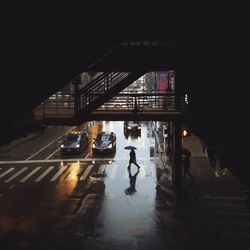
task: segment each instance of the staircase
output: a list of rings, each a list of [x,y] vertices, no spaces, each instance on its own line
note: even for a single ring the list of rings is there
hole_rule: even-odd
[[[113,72],[109,73],[104,73],[78,91],[75,95],[75,101],[76,105],[75,114],[74,118],[79,119],[83,114],[87,114],[95,110],[100,106],[109,100],[131,84],[134,81],[141,77],[145,72]]]

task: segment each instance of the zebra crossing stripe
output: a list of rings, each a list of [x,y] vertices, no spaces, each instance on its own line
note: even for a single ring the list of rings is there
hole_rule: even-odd
[[[9,169],[0,175],[0,179],[6,175],[10,172],[14,170],[16,168],[11,168]]]
[[[81,181],[84,181],[88,175],[93,166],[94,165],[89,165],[82,176],[80,178]]]
[[[26,181],[27,180],[40,169],[42,168],[40,166],[36,168],[26,176],[19,181],[22,182],[22,183]]]
[[[20,170],[15,174],[9,178],[5,181],[3,182],[5,183],[9,183],[10,182],[18,176],[28,169],[28,167],[25,167]]]
[[[117,165],[113,165],[112,168],[112,170],[110,176],[110,180],[114,179],[117,171]]]
[[[55,166],[51,166],[47,169],[46,170],[46,171],[38,177],[35,181],[35,182],[39,182],[50,172],[51,172],[54,167]]]
[[[106,165],[102,165],[102,167],[101,165],[98,171],[98,174],[102,174],[104,172],[105,166]]]
[[[57,178],[64,172],[67,167],[68,169],[68,166],[64,166],[62,167],[61,167],[57,173],[49,180],[52,181],[56,181]]]

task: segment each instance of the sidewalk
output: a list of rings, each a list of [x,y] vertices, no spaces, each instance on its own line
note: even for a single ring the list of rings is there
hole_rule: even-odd
[[[183,137],[183,146],[190,150],[192,154],[191,160],[190,171],[194,178],[194,182],[191,184],[188,178],[183,184],[184,188],[190,191],[196,191],[208,193],[214,193],[228,195],[238,195],[242,194],[242,192],[248,189],[234,176],[231,173],[227,168],[220,170],[218,175],[216,176],[215,172],[215,168],[211,167],[209,163],[209,159],[202,149],[202,145],[198,137],[194,135],[189,136],[191,137]]]
[[[183,179],[183,187],[185,191],[192,193],[205,193],[221,195],[233,195],[239,196],[246,195],[247,187],[238,179],[226,168],[219,170],[216,175],[215,168],[210,166],[208,157],[203,151],[202,145],[200,139],[192,133],[192,136],[184,137],[182,142],[183,146],[191,151],[192,155],[191,159],[190,172],[194,178],[193,183],[188,175],[185,181]],[[171,172],[170,174],[171,168],[168,164],[168,159],[164,156],[160,155],[155,157],[155,161],[157,166],[158,175],[160,179],[158,181],[161,188],[165,190],[169,190],[169,179],[171,182]]]

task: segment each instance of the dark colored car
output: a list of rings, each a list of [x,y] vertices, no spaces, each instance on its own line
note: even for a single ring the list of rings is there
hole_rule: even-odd
[[[73,132],[69,132],[63,139],[63,141],[61,147],[61,152],[62,154],[66,154],[81,153],[83,149],[87,147],[89,139],[89,136],[87,132],[85,131],[71,131]]]
[[[102,132],[100,133],[99,133],[94,142],[92,146],[92,148],[93,154],[104,153],[114,153],[116,149],[116,135],[112,132]]]
[[[125,121],[124,124],[124,132],[125,134],[130,133],[135,133],[140,134],[141,132],[141,126],[139,122],[135,121]]]

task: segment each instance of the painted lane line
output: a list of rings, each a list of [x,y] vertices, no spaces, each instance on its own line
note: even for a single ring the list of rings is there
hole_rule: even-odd
[[[16,168],[11,168],[9,169],[0,175],[0,179],[6,175],[10,172],[14,170]]]
[[[60,147],[57,149],[44,160],[47,160],[51,157],[57,152],[60,150]]]
[[[114,179],[117,171],[117,165],[115,164],[116,165],[112,165],[112,170],[110,176],[110,180]]]
[[[51,166],[47,169],[46,170],[46,171],[38,177],[35,181],[35,182],[39,182],[50,172],[51,172],[54,167],[55,166]]]
[[[26,181],[27,180],[39,170],[42,168],[40,166],[36,168],[32,171],[26,176],[19,181],[22,182],[22,183]]]
[[[25,167],[20,170],[15,174],[5,181],[3,182],[5,183],[9,183],[10,182],[18,176],[28,169],[28,167]]]
[[[93,165],[89,165],[82,176],[80,178],[81,181],[84,181],[88,175],[90,171],[93,167]]]
[[[88,153],[85,158],[86,160],[90,154],[91,153]]]
[[[102,174],[103,173],[106,166],[104,165],[100,166],[100,167],[98,171],[98,174]]]
[[[76,127],[72,128],[66,132],[66,133],[61,136],[60,136],[53,141],[46,145],[34,154],[29,157],[26,159],[24,160],[27,161],[29,160],[38,154],[46,148],[61,138],[75,128]]]
[[[25,164],[30,163],[41,163],[58,162],[74,162],[78,161],[83,162],[93,162],[91,161],[100,162],[114,162],[119,160],[124,161],[128,161],[128,159],[126,158],[120,157],[122,158],[86,158],[88,159],[82,158],[62,159],[57,159],[39,160],[30,160],[28,161],[24,160],[6,161],[0,161],[0,165],[14,164],[18,164],[25,163]],[[151,159],[148,157],[141,157],[136,159],[140,160],[146,160]]]
[[[64,166],[62,167],[61,167],[57,173],[49,180],[51,181],[56,181],[56,180],[68,167],[69,166]]]

